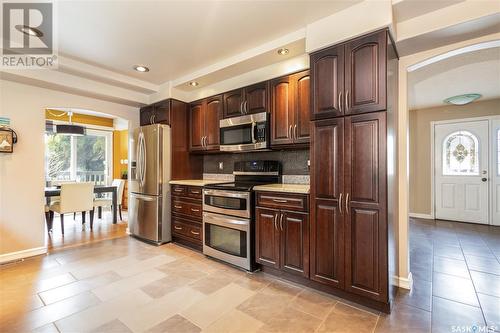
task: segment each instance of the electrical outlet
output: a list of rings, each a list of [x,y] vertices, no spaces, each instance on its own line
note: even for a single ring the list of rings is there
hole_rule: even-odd
[[[307,160],[307,165],[309,169],[310,167],[310,160]]]
[[[218,166],[220,171],[224,170],[223,169],[223,162],[219,162],[219,166]]]

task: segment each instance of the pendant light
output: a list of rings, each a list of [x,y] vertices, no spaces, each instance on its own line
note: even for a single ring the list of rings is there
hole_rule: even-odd
[[[59,134],[66,135],[79,136],[83,136],[86,134],[85,127],[77,125],[72,124],[72,117],[73,113],[72,111],[68,111],[67,113],[69,117],[69,124],[60,124],[56,125],[56,133]]]

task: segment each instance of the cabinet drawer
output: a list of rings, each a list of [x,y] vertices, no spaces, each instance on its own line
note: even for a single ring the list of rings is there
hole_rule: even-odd
[[[184,221],[180,219],[174,218],[172,221],[172,233],[176,236],[187,237],[195,240],[200,241],[202,240],[202,236],[201,231],[202,230],[201,225],[197,225],[189,223],[185,223]]]
[[[191,198],[197,199],[201,199],[202,197],[202,187],[189,186],[187,189],[187,196]]]
[[[172,185],[171,187],[172,191],[172,195],[179,196],[185,196],[187,193],[187,186],[183,185]]]
[[[257,206],[264,207],[275,208],[285,210],[308,211],[308,196],[300,194],[289,194],[274,192],[257,192]]]
[[[177,199],[174,198],[172,201],[172,212],[186,215],[201,219],[202,215],[202,208],[201,203],[193,203],[184,201]]]

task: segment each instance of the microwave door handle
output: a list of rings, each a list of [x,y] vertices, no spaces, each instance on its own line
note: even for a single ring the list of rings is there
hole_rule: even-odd
[[[255,132],[256,126],[256,122],[254,122],[256,121],[252,122],[251,135],[252,143],[256,143],[257,142],[255,138]]]

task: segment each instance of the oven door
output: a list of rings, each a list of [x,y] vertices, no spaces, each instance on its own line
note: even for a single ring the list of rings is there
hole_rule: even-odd
[[[213,213],[203,212],[203,252],[204,254],[243,268],[250,270],[250,220],[235,217],[231,217]]]
[[[267,128],[268,124],[267,117],[267,112],[230,118],[220,120],[220,151],[246,151],[267,148]]]
[[[247,218],[251,218],[251,196],[250,192],[217,190],[209,189],[203,189],[203,211],[204,211]]]

